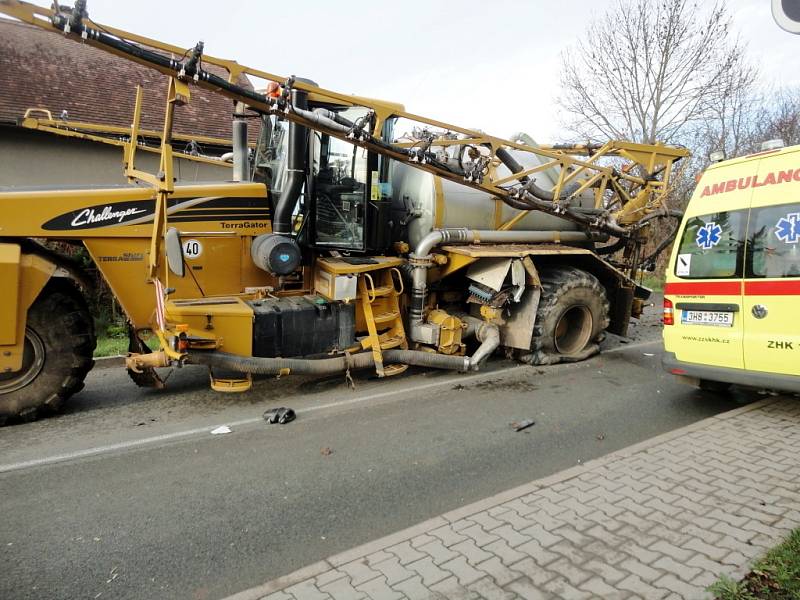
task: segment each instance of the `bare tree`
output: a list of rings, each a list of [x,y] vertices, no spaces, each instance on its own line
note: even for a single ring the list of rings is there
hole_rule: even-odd
[[[757,150],[756,145],[763,141],[778,138],[783,140],[786,145],[800,144],[800,89],[783,89],[765,94],[761,109],[756,115],[752,134],[753,138],[750,151]]]
[[[730,158],[759,151],[763,141],[779,138],[787,145],[800,144],[800,89],[759,89],[752,67],[733,71],[726,77],[726,86],[720,86],[717,94],[709,98],[709,117],[695,130],[694,135],[688,143],[694,154],[694,173],[703,170],[708,164],[708,158],[711,153],[721,151],[725,157]]]
[[[711,89],[703,101],[705,117],[695,130],[696,140],[691,144],[696,153],[700,163],[704,165],[710,152],[722,151],[727,158],[748,152],[753,142],[755,121],[763,100],[756,90],[757,74],[755,67],[746,63],[741,54],[731,61],[730,68],[721,75],[718,85]]]
[[[709,98],[730,84],[729,74],[742,66],[740,43],[730,35],[730,18],[723,3],[717,0],[710,8],[700,8],[700,3],[687,0],[619,0],[612,9],[593,23],[577,46],[563,55],[564,65],[559,103],[568,115],[568,127],[582,139],[622,138],[651,143],[657,141],[674,142],[683,139],[687,130],[709,116]]]

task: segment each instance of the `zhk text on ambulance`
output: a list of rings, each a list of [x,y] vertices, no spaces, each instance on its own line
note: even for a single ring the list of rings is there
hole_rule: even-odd
[[[688,206],[676,239],[667,270],[664,294],[664,367],[670,372],[702,387],[719,388],[731,383],[770,389],[800,392],[800,146],[772,150],[712,164],[703,174]]]

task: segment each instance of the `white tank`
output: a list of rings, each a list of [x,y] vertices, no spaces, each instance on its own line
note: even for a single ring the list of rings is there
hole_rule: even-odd
[[[437,205],[435,177],[431,174],[404,163],[393,161],[390,178],[392,189],[392,209],[396,218],[412,213],[417,214],[408,223],[408,241],[412,248],[434,228],[496,229],[496,206],[498,202],[489,194],[446,180],[440,180],[443,198],[440,211]],[[512,228],[518,230],[576,230],[577,226],[572,222],[537,211],[531,212]],[[525,167],[529,168],[545,162],[542,158],[527,152],[512,152],[517,161]],[[548,189],[553,187],[558,176],[557,168],[536,174],[538,186]],[[520,212],[500,201],[500,223],[508,220]],[[594,202],[593,193],[589,191],[570,204],[574,206],[592,207]],[[498,176],[503,177],[511,173],[502,165],[498,170]],[[521,134],[515,134],[515,140],[525,137],[526,144],[530,138]]]

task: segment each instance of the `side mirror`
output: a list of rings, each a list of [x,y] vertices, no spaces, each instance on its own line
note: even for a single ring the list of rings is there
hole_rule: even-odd
[[[165,235],[165,250],[167,259],[167,263],[171,272],[181,278],[185,276],[185,266],[182,245],[179,232],[176,228],[169,228]]]
[[[800,4],[794,0],[772,0],[771,4],[773,17],[776,23],[784,30],[790,33],[796,34],[800,34]]]

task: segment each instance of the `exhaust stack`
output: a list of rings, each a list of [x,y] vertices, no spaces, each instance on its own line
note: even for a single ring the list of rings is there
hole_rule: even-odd
[[[249,156],[249,151],[247,143],[247,122],[244,116],[244,105],[241,103],[237,103],[234,119],[232,125],[233,168],[233,181],[250,181]]]

